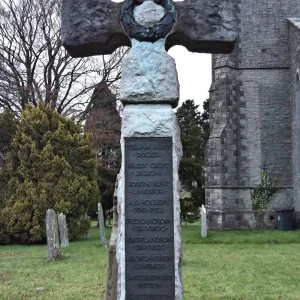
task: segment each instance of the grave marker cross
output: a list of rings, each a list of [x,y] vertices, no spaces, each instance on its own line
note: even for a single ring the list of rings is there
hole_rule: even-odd
[[[154,2],[164,7],[166,12],[162,22],[164,26],[157,29],[165,30],[171,29],[171,33],[167,36],[165,46],[167,50],[175,45],[183,45],[190,51],[194,52],[213,53],[231,53],[237,36],[237,21],[235,17],[236,4],[236,0],[186,0],[179,2],[174,2],[171,0],[155,0]],[[130,39],[122,27],[131,29],[138,24],[132,24],[126,25],[126,20],[130,19],[130,14],[124,18],[124,9],[128,8],[132,9],[145,1],[143,0],[126,0],[122,3],[116,3],[109,0],[62,0],[62,40],[63,44],[72,57],[85,57],[95,55],[111,54],[118,47],[131,45]],[[170,23],[174,16],[174,23]],[[173,8],[174,7],[176,12],[174,15]],[[158,34],[162,32],[158,30]]]

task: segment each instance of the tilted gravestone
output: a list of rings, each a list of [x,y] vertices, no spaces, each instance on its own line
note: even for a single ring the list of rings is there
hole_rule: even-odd
[[[69,241],[68,230],[66,220],[66,216],[64,214],[60,213],[58,216],[58,221],[59,229],[60,239],[61,247],[68,247],[69,245]]]
[[[105,227],[104,220],[103,211],[101,203],[98,203],[98,220],[99,226],[100,238],[101,244],[104,248],[105,247],[107,243],[106,240]]]
[[[59,240],[58,225],[57,216],[54,210],[52,209],[48,209],[46,215],[46,231],[47,237],[48,257],[48,261],[60,259],[61,257],[61,252],[59,244]]]
[[[198,52],[227,53],[232,51],[237,35],[235,13],[236,0],[187,0],[175,3],[171,0],[126,0],[122,3],[115,3],[109,0],[63,0],[62,13],[62,36],[63,44],[72,56],[77,57],[112,53],[117,47],[131,45],[132,49],[124,59],[122,65],[122,77],[120,89],[120,98],[125,107],[123,112],[121,144],[123,161],[120,173],[118,191],[118,237],[117,248],[118,270],[118,300],[148,299],[159,299],[182,300],[183,292],[181,273],[182,263],[178,169],[182,153],[179,126],[172,108],[177,106],[179,98],[179,87],[175,63],[165,50],[175,45],[183,45],[191,51]]]

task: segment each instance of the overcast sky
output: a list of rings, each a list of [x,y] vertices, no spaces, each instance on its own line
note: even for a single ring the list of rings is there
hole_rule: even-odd
[[[191,53],[185,48],[181,46],[177,46],[169,49],[169,54],[175,58],[179,80],[180,86],[180,102],[184,101],[188,99],[194,99],[197,104],[200,105],[200,109],[202,110],[202,102],[210,96],[208,92],[211,84],[211,55],[207,54]]]

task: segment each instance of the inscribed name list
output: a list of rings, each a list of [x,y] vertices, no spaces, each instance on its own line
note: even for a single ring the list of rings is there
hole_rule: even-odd
[[[125,138],[125,224],[126,296],[126,300],[167,299],[173,300],[175,296],[174,237],[173,188],[173,180],[172,137],[164,138]]]

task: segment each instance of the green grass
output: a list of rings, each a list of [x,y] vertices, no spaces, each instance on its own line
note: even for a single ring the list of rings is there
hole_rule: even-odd
[[[209,232],[208,238],[202,240],[199,235],[200,229],[199,224],[190,224],[186,227],[182,226],[182,234],[184,253],[184,278],[185,300],[244,299],[300,299],[300,231],[287,232],[271,231],[249,231]],[[100,247],[98,228],[92,228],[90,240],[81,240],[71,243],[70,247],[62,249],[63,259],[56,262],[45,262],[47,255],[47,246],[0,246],[0,299],[103,299],[104,294],[107,258],[107,248]],[[107,235],[111,231],[107,229]]]

